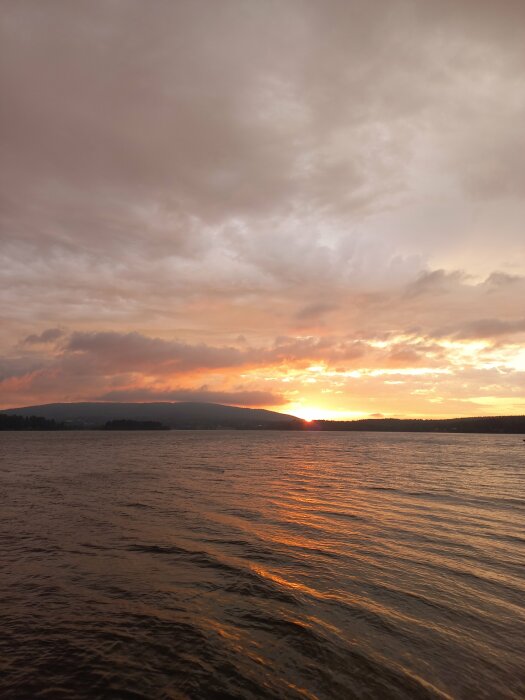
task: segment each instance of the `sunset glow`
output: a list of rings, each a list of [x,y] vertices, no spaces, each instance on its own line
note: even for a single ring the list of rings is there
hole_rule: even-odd
[[[525,170],[523,166],[525,109],[524,52],[519,19],[502,25],[502,14],[492,4],[446,3],[435,11],[407,3],[370,3],[354,14],[352,3],[284,3],[276,14],[266,4],[206,3],[205,21],[199,3],[162,3],[153,12],[146,2],[127,14],[119,3],[62,5],[12,2],[3,18],[4,103],[9,114],[4,122],[0,278],[0,408],[58,401],[205,401],[274,409],[306,418],[427,417],[525,413]]]

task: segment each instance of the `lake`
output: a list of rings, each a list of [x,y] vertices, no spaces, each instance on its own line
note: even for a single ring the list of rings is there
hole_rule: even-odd
[[[4,698],[302,698],[523,698],[525,694],[525,444],[519,435],[473,435],[217,431],[105,432],[76,431],[51,433],[0,433],[0,696]]]

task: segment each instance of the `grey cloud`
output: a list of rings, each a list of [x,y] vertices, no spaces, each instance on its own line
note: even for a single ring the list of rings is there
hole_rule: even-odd
[[[453,105],[467,103],[463,83],[450,79],[459,74],[468,83],[490,67],[496,78],[524,55],[514,28],[523,13],[518,5],[507,3],[497,16],[487,7],[461,11],[453,4],[428,3],[424,12],[419,3],[313,2],[246,4],[242,2],[145,2],[110,3],[95,0],[75,2],[8,2],[2,15],[5,112],[3,155],[10,181],[4,183],[9,215],[4,222],[8,232],[41,245],[47,236],[54,244],[80,246],[79,254],[103,249],[120,258],[123,245],[154,255],[158,245],[176,254],[193,254],[211,242],[203,222],[223,223],[240,218],[250,225],[255,214],[282,216],[307,209],[342,214],[346,228],[357,221],[351,214],[381,210],[409,188],[407,168],[423,130],[431,136],[448,130],[431,114],[444,112],[451,125],[462,126]],[[499,99],[488,111],[500,115],[506,100]],[[471,121],[459,133],[477,137]],[[517,131],[505,129],[505,143]],[[490,143],[499,143],[501,136],[494,134]],[[500,80],[502,92],[510,88]]]
[[[213,369],[239,366],[246,361],[246,354],[233,347],[213,347],[203,344],[196,345],[147,337],[136,332],[127,333],[109,332],[93,332],[87,333],[75,332],[68,340],[66,348],[70,355],[80,354],[80,363],[91,362],[98,367],[112,369],[118,368],[122,371],[137,371],[151,369],[157,372],[186,371],[194,369]]]
[[[316,304],[312,304],[302,307],[296,314],[296,319],[304,321],[315,320],[333,311],[337,307],[333,304],[323,303],[318,303]]]
[[[484,283],[489,289],[505,287],[511,285],[515,285],[519,283],[523,283],[525,280],[524,276],[510,274],[499,271],[495,271],[488,276]]]
[[[464,324],[458,327],[446,328],[435,331],[435,337],[449,336],[458,339],[488,339],[517,334],[525,333],[525,318],[513,320],[506,320],[494,318],[481,318]]]
[[[21,377],[42,369],[47,363],[42,359],[31,357],[0,357],[0,382],[4,381],[11,378]]]
[[[217,347],[201,344],[193,344],[148,337],[138,333],[97,332],[85,333],[76,332],[68,339],[61,361],[67,367],[80,369],[90,367],[97,371],[117,372],[151,372],[160,375],[176,372],[182,373],[197,370],[213,370],[249,366],[259,367],[271,364],[284,364],[290,362],[318,360],[351,361],[363,356],[370,348],[360,340],[344,340],[337,337],[318,338],[313,336],[302,338],[285,337],[279,339],[273,346],[253,348]]]
[[[51,343],[58,339],[64,335],[64,331],[58,328],[50,328],[45,330],[39,334],[32,334],[28,336],[24,339],[23,343],[31,345],[40,344],[44,344]]]
[[[447,271],[443,269],[436,269],[438,270],[427,271],[423,273],[413,282],[407,285],[405,294],[409,297],[414,297],[424,295],[436,295],[450,292],[457,288],[465,279],[465,273],[458,271]]]

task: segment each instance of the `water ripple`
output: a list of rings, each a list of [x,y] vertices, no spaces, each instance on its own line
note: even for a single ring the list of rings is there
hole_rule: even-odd
[[[522,662],[525,634],[524,583],[525,479],[523,444],[516,436],[211,432],[174,431],[158,433],[65,433],[1,434],[0,454],[0,552],[4,569],[0,581],[0,694],[2,698],[207,698],[343,699],[352,698],[524,698],[525,675]]]

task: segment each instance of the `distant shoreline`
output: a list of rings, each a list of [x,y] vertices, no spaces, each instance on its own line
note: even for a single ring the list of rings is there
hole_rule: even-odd
[[[247,422],[242,419],[222,421],[210,418],[201,418],[197,420],[178,418],[175,424],[148,420],[136,420],[125,417],[108,421],[97,421],[93,417],[89,421],[78,419],[57,420],[43,416],[15,414],[12,409],[9,413],[0,413],[0,431],[21,432],[48,431],[120,431],[213,430],[301,432],[367,432],[451,434],[512,434],[525,435],[525,416],[503,416],[468,418],[436,419],[367,419],[351,421],[332,421],[320,420],[308,422],[294,417],[281,421],[269,421],[257,424]]]

